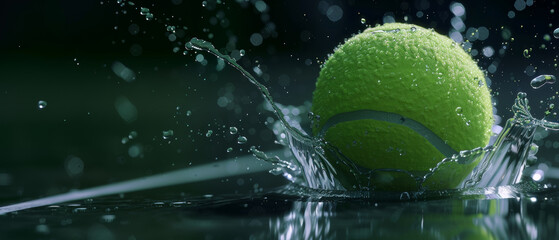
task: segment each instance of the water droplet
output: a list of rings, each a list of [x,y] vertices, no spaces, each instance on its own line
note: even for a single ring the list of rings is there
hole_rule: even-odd
[[[517,98],[524,99],[522,98],[526,98],[527,94],[524,92],[518,92],[517,94]]]
[[[229,130],[230,134],[237,134],[238,133],[238,129],[235,127],[230,127]]]
[[[140,10],[140,14],[145,16],[146,15],[150,12],[149,8],[142,7]]]
[[[115,215],[104,215],[102,216],[101,217],[101,221],[105,222],[106,223],[110,223],[114,221],[116,217]]]
[[[47,225],[43,224],[40,224],[36,226],[35,229],[36,232],[42,234],[48,234],[50,233],[50,229]]]
[[[228,147],[226,151],[229,153],[233,151],[233,148],[229,147],[229,149]]]
[[[182,201],[180,202],[175,202],[171,203],[171,206],[176,207],[182,207],[187,204],[185,203],[187,202]]]
[[[88,209],[87,208],[79,207],[81,208],[77,208],[73,209],[73,211],[71,212],[76,213],[84,212]]]
[[[191,116],[192,114],[192,113],[189,109],[186,113],[186,116]]]
[[[133,158],[141,157],[143,152],[143,146],[142,148],[141,144],[134,144],[128,148],[128,155]]]
[[[270,174],[277,176],[282,174],[283,173],[283,169],[281,167],[278,167],[274,168],[270,170],[269,171]]]
[[[202,6],[205,7],[207,6],[207,1],[202,1]]]
[[[128,136],[128,139],[132,140],[133,139],[137,137],[138,135],[139,134],[135,131],[131,131]]]
[[[149,8],[141,7],[140,10],[140,15],[145,16],[146,18],[146,20],[150,20],[154,17],[152,13],[150,13],[150,9]]]
[[[544,178],[545,171],[544,173],[544,171],[540,169],[537,169],[532,172],[531,177],[534,181],[539,182],[543,180]]]
[[[162,131],[163,140],[164,139],[169,139],[174,135],[174,131],[172,130],[168,130],[166,131]]]
[[[416,27],[412,27],[410,28],[411,32],[414,32],[418,29]]]
[[[148,21],[152,19],[154,18],[152,17],[154,17],[152,13],[147,13],[146,16],[146,20],[148,20]]]
[[[556,79],[557,78],[553,75],[540,75],[531,80],[530,84],[533,89],[537,89],[541,87],[546,84],[551,84],[555,83]]]
[[[409,200],[410,198],[410,196],[408,192],[403,192],[402,194],[401,192],[400,199],[401,200]]]
[[[136,74],[133,70],[129,68],[121,62],[117,61],[116,61],[112,63],[111,68],[114,74],[121,78],[122,79],[127,82],[133,82],[135,79],[136,81]]]
[[[456,113],[458,114],[462,114],[463,110],[461,107],[457,107],[455,110]]]
[[[212,137],[210,136],[214,133],[213,132],[212,130],[208,130],[206,134],[204,135],[207,137]]]
[[[362,24],[366,24],[366,19],[365,18],[361,18],[361,22]]]
[[[529,50],[528,49],[524,49],[523,51],[523,55],[525,58],[529,58],[532,56],[529,54]]]
[[[128,136],[129,139],[131,140],[137,137],[138,135],[139,134],[135,131],[131,131]]]
[[[246,50],[243,49],[239,50],[240,57],[241,56],[245,56],[245,51]]]
[[[82,174],[84,169],[84,163],[82,159],[81,161],[81,158],[74,156],[68,156],[68,157],[65,162],[64,166],[68,176],[72,177],[77,176]]]
[[[553,32],[553,34],[554,38],[559,39],[559,28],[556,28]]]
[[[245,144],[247,142],[247,138],[243,136],[239,136],[237,139],[238,144]]]
[[[41,100],[39,101],[38,102],[38,108],[41,109],[42,109],[46,108],[47,104],[47,102],[42,100]]]

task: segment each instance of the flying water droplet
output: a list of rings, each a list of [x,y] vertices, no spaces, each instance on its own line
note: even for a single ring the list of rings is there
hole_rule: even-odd
[[[121,62],[117,61],[115,61],[111,66],[111,68],[115,75],[116,75],[122,79],[127,82],[133,82],[135,79],[136,81],[136,73],[132,70],[126,66]]]
[[[46,101],[40,100],[38,103],[38,107],[39,109],[43,109],[47,107],[47,103]]]
[[[204,135],[207,137],[212,137],[210,136],[214,133],[213,132],[212,130],[208,130],[206,134]]]
[[[401,192],[400,199],[401,200],[409,200],[410,198],[410,196],[408,192],[403,192],[402,194]]]
[[[182,207],[186,205],[186,202],[182,201],[178,202],[175,202],[171,203],[171,206],[176,207]]]
[[[245,144],[247,142],[247,138],[243,136],[239,136],[237,139],[237,143],[240,144]]]
[[[163,140],[164,139],[169,139],[174,135],[174,131],[172,130],[168,130],[166,131],[162,131]]]
[[[269,171],[270,174],[277,176],[281,175],[283,173],[283,169],[281,167],[278,167],[274,168],[270,170]]]
[[[71,212],[76,213],[82,213],[86,211],[87,209],[88,208],[80,207],[78,208],[73,209],[73,211]]]
[[[135,131],[131,131],[128,136],[129,139],[131,140],[137,137],[138,135],[139,134]]]
[[[111,214],[109,214],[101,216],[101,221],[106,223],[110,223],[114,221],[116,218],[116,216]]]
[[[45,235],[50,233],[50,228],[46,225],[44,224],[40,224],[36,226],[35,229],[36,232],[41,234],[45,234]]]
[[[530,84],[533,89],[537,89],[541,87],[546,84],[551,84],[555,83],[556,79],[557,78],[553,75],[540,75],[531,80]]]
[[[528,49],[524,49],[523,52],[523,56],[526,58],[530,58],[531,56]]]
[[[146,16],[146,20],[148,20],[148,21],[152,19],[154,18],[152,17],[154,17],[152,13],[147,13]]]
[[[236,127],[230,127],[229,130],[230,134],[237,134],[238,130]]]
[[[150,20],[154,17],[152,13],[151,13],[149,8],[142,7],[141,9],[140,7],[140,15],[147,17],[146,18],[146,20]]]
[[[151,9],[147,8],[142,7],[140,10],[140,14],[144,16],[148,14],[150,11],[150,10]]]
[[[366,24],[366,19],[365,18],[361,18],[361,24]]]
[[[553,34],[554,38],[559,39],[559,28],[556,28],[553,32]]]

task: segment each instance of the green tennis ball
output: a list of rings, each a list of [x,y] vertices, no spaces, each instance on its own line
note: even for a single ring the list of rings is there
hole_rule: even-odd
[[[312,113],[319,116],[313,126],[313,135],[319,135],[357,165],[367,169],[401,169],[420,175],[426,173],[443,159],[461,151],[487,146],[490,138],[493,120],[491,99],[484,75],[470,55],[463,50],[461,46],[449,38],[427,29],[412,24],[390,23],[368,29],[348,39],[344,44],[340,45],[322,66],[313,95]],[[456,163],[445,165],[430,178],[427,184],[430,189],[447,189],[457,187],[478,163],[479,159],[467,164]],[[377,180],[389,182],[387,189],[401,190],[414,189],[410,181],[399,182],[398,177]]]

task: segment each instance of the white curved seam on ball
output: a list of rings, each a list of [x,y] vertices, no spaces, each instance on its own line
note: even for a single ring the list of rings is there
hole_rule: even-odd
[[[425,139],[446,157],[450,157],[458,153],[436,134],[422,124],[410,118],[405,117],[399,114],[387,112],[371,110],[358,110],[354,111],[337,114],[327,120],[319,132],[319,136],[324,136],[328,129],[338,124],[351,121],[362,120],[374,120],[392,123],[407,127],[420,135]]]

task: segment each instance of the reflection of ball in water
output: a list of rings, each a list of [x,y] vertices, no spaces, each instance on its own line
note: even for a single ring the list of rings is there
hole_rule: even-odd
[[[391,23],[369,29],[349,39],[337,48],[322,67],[313,96],[312,112],[321,117],[313,127],[314,135],[323,134],[326,141],[340,150],[342,154],[354,161],[357,165],[371,169],[387,168],[408,170],[413,173],[425,173],[444,158],[461,151],[485,146],[489,141],[493,119],[490,95],[482,72],[468,54],[452,40],[431,30],[408,24]],[[456,164],[451,168],[444,169],[431,179],[429,186],[436,189],[456,187],[471,171],[477,162],[468,165]],[[409,187],[404,184],[392,183],[390,188],[401,190]]]

